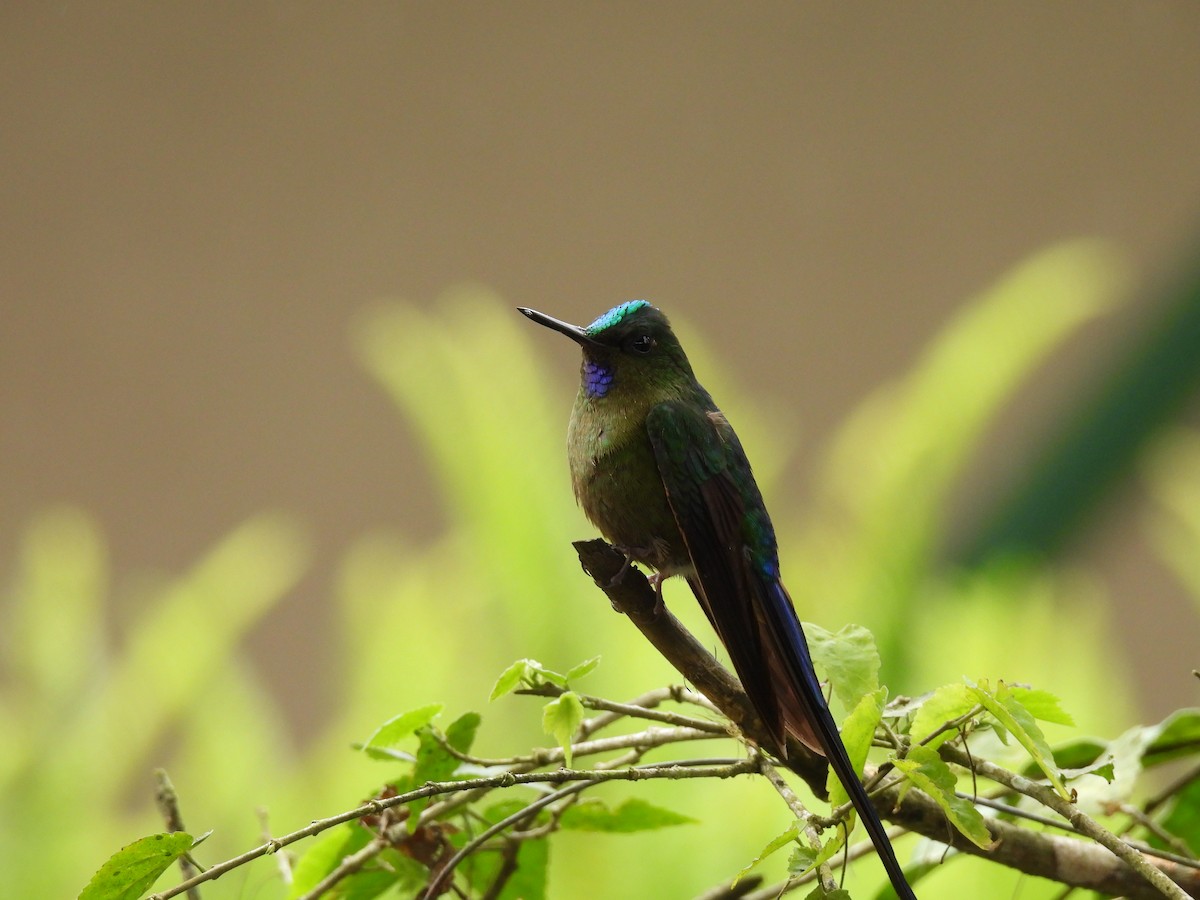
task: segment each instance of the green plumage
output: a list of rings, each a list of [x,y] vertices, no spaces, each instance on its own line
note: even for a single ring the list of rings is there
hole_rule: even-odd
[[[655,569],[654,584],[674,574],[685,577],[725,647],[746,692],[779,748],[788,732],[827,757],[851,796],[900,898],[914,898],[880,822],[845,751],[814,672],[802,629],[780,577],[775,533],[745,453],[730,424],[698,381],[664,314],[644,301],[629,301],[608,311],[584,329],[528,309],[519,310],[526,316],[571,338],[583,348],[581,382],[568,429],[568,455],[574,494],[591,522],[630,559]]]

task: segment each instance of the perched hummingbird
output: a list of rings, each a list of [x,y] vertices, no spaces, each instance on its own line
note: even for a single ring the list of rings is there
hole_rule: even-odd
[[[518,308],[525,316],[574,340],[583,347],[582,380],[568,428],[568,454],[574,494],[589,519],[627,558],[655,569],[652,582],[660,591],[662,578],[684,576],[726,649],[749,699],[780,748],[787,732],[827,759],[850,795],[900,898],[915,900],[882,825],[850,761],[815,674],[802,627],[780,578],[776,537],[770,518],[737,434],[697,378],[664,313],[643,299],[620,304],[582,328],[527,308]]]

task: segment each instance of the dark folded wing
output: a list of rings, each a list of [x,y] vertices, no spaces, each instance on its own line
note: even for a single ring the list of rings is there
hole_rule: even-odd
[[[747,694],[781,747],[784,739],[784,720],[776,692],[776,678],[780,675],[763,643],[760,612],[756,609],[757,593],[749,571],[745,503],[732,474],[731,449],[706,411],[676,401],[656,405],[647,418],[647,428],[667,497],[696,573],[687,579],[726,650]]]
[[[671,401],[655,407],[647,417],[647,428],[669,503],[696,573],[687,579],[725,647],[746,692],[781,750],[788,730],[815,751],[824,753],[849,793],[900,897],[915,900],[881,823],[845,750],[813,669],[805,636],[790,600],[778,576],[773,535],[741,446],[719,413]],[[757,553],[751,547],[758,540]]]

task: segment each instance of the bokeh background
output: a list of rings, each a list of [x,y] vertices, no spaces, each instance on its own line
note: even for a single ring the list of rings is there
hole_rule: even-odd
[[[890,682],[923,691],[967,673],[935,640],[922,652],[914,609],[934,594],[987,636],[970,660],[997,659],[998,670],[971,673],[1036,681],[1045,671],[1009,671],[1015,646],[1085,646],[1092,662],[1072,664],[1098,711],[1081,722],[1111,734],[1196,700],[1197,584],[1188,582],[1186,538],[1155,549],[1164,508],[1181,505],[1193,480],[1186,438],[1116,483],[1023,598],[1041,591],[1037,616],[975,581],[963,591],[906,570],[905,607],[850,553],[824,582],[817,566],[835,522],[861,521],[836,476],[906,447],[938,445],[937,416],[888,432],[878,409],[913,372],[1014,371],[910,510],[897,494],[873,535],[921,521],[909,555],[935,573],[990,513],[1142,330],[1162,317],[1169,287],[1190,270],[1200,223],[1200,8],[1186,2],[1072,4],[9,4],[0,12],[0,572],[4,578],[6,872],[20,872],[24,897],[76,891],[108,852],[154,827],[149,770],[166,763],[190,825],[222,849],[244,849],[259,832],[255,806],[281,831],[350,805],[386,775],[348,750],[380,721],[413,705],[479,708],[501,666],[523,655],[563,669],[598,652],[605,662],[585,687],[614,695],[637,693],[671,678],[576,572],[568,541],[592,533],[572,507],[561,453],[577,348],[534,329],[511,310],[523,304],[583,323],[618,301],[647,296],[677,320],[713,393],[743,433],[784,533],[803,616],[833,628],[856,620],[879,633]],[[689,896],[729,875],[786,824],[767,795],[760,807],[725,785],[674,798],[695,814],[744,806],[745,817],[648,842],[568,836],[554,849],[553,895]],[[542,742],[535,705],[484,709],[502,750]],[[278,896],[269,865],[211,888],[212,896]],[[961,370],[927,367],[947,333],[975,335]],[[988,319],[962,319],[990,297],[1007,310],[988,340]],[[1174,422],[1195,425],[1196,401],[1183,398]]]

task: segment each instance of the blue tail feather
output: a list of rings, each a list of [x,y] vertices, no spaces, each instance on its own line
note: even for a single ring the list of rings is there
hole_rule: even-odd
[[[872,841],[899,897],[903,900],[915,900],[915,896],[895,855],[884,826],[873,806],[848,755],[823,694],[813,666],[806,638],[789,596],[779,579],[763,584],[761,609],[770,647],[776,652],[794,690],[780,692],[777,696],[783,707],[784,719],[793,731],[815,733],[822,752],[844,786]],[[809,728],[795,727],[797,722],[804,722]]]

